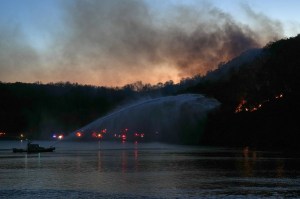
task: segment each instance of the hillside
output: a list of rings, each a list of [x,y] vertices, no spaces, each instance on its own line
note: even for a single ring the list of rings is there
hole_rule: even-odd
[[[300,137],[299,119],[298,114],[300,110],[300,88],[300,34],[296,37],[287,39],[283,39],[269,44],[262,49],[262,54],[253,59],[251,62],[245,63],[238,67],[233,67],[228,75],[226,73],[226,78],[210,79],[200,83],[196,86],[189,88],[188,92],[204,93],[219,100],[222,104],[220,109],[209,115],[205,133],[200,142],[204,144],[230,146],[250,146],[264,148],[264,147],[285,148],[299,148],[298,141]]]

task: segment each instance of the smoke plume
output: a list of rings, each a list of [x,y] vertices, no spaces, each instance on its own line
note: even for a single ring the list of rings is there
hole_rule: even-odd
[[[65,21],[67,34],[59,40],[63,57],[63,63],[65,70],[93,71],[90,77],[99,83],[122,84],[139,80],[152,83],[172,79],[176,81],[182,78],[198,74],[204,75],[207,71],[215,69],[220,62],[225,62],[250,48],[260,47],[270,40],[279,38],[282,34],[281,24],[253,11],[245,5],[245,10],[250,19],[255,22],[255,29],[237,22],[233,18],[229,13],[225,13],[208,4],[201,4],[196,8],[184,6],[179,6],[166,9],[164,13],[158,13],[151,9],[142,1],[132,0],[124,1],[120,0],[112,1],[107,0],[101,1],[77,1],[65,5],[66,12]]]
[[[216,69],[220,62],[225,62],[238,55],[247,49],[261,47],[271,40],[280,38],[283,34],[282,25],[262,14],[254,12],[250,7],[244,6],[245,13],[251,22],[251,26],[237,22],[231,14],[222,11],[210,4],[197,2],[197,6],[175,5],[157,9],[147,1],[135,0],[75,0],[71,1],[61,1],[62,15],[60,25],[50,31],[51,38],[48,50],[41,52],[34,52],[26,42],[24,43],[21,35],[15,35],[18,39],[2,37],[0,41],[0,49],[7,49],[2,42],[8,40],[12,41],[6,52],[0,52],[2,79],[7,74],[16,75],[16,72],[10,72],[16,68],[31,75],[33,81],[40,80],[44,82],[68,81],[89,84],[109,86],[119,86],[141,80],[145,83],[156,83],[171,80],[178,82],[180,79],[198,74],[205,75],[207,71]]]
[[[36,67],[39,65],[39,56],[27,41],[25,36],[20,28],[17,24],[6,24],[0,23],[0,81],[11,81],[12,79],[15,81],[31,81],[32,77],[36,77],[39,75]]]

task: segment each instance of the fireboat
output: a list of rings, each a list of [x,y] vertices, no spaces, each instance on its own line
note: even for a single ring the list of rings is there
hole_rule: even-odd
[[[13,152],[16,153],[21,153],[25,152],[28,153],[32,153],[49,152],[53,152],[55,149],[55,147],[51,147],[47,148],[39,146],[39,144],[33,144],[29,141],[28,140],[27,147],[26,149],[17,148],[13,148]]]

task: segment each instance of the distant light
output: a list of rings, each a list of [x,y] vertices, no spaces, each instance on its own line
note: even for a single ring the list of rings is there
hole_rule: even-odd
[[[57,138],[57,135],[55,134],[53,134],[52,138]]]
[[[58,136],[58,139],[61,139],[59,140],[63,139],[64,136],[62,134]]]
[[[98,133],[97,136],[98,138],[102,138],[103,137],[101,133]]]
[[[78,137],[82,137],[82,133],[81,132],[77,132],[76,135]]]

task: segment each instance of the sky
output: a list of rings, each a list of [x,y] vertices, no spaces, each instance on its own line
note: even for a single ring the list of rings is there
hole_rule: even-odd
[[[126,0],[0,0],[0,82],[41,82],[45,83],[65,81],[101,86],[121,86],[138,81],[154,84],[171,80],[177,83],[182,79],[199,74],[204,75],[209,71],[216,69],[220,63],[228,61],[248,49],[262,47],[268,43],[282,38],[296,36],[300,31],[300,1],[296,0],[275,1],[269,0]]]

